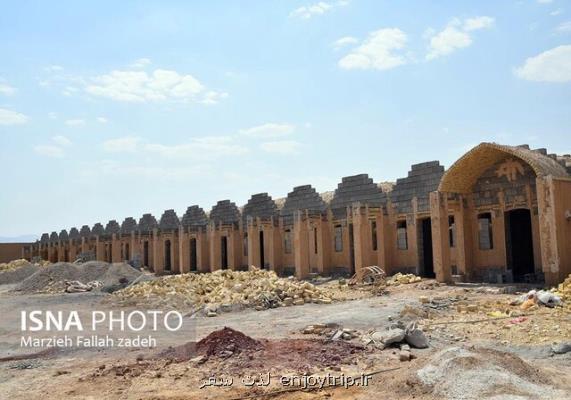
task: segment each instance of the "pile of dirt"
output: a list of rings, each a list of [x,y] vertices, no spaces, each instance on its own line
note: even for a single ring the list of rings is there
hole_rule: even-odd
[[[470,349],[459,347],[452,347],[443,350],[436,354],[426,366],[417,372],[417,376],[421,383],[431,388],[434,395],[443,398],[461,400],[496,398],[540,399],[564,398],[563,393],[552,387],[549,379],[532,366],[513,354],[490,349]]]
[[[144,283],[116,292],[114,296],[114,304],[121,306],[130,306],[134,305],[151,307],[204,309],[207,315],[212,316],[221,311],[230,311],[237,308],[254,308],[258,310],[283,306],[300,305],[310,302],[326,304],[332,303],[331,294],[328,290],[321,289],[308,282],[300,281],[294,278],[280,278],[272,271],[253,269],[247,271],[219,270],[211,273],[197,274],[192,273],[162,277],[153,281]]]
[[[15,290],[25,293],[59,293],[64,292],[69,281],[77,281],[84,284],[95,281],[101,282],[101,291],[111,292],[125,287],[140,276],[141,272],[127,264],[121,263],[110,264],[103,262],[93,261],[81,264],[69,263],[56,263],[40,269],[21,282]]]
[[[224,329],[213,332],[196,344],[197,351],[206,355],[207,356],[216,356],[223,357],[233,354],[243,352],[241,351],[258,350],[263,349],[263,344],[260,342],[240,332],[227,327],[222,328]]]
[[[198,365],[204,364],[206,369],[212,372],[217,372],[239,376],[255,372],[261,373],[274,372],[278,373],[289,372],[303,373],[317,369],[355,364],[359,354],[369,351],[364,346],[344,341],[334,341],[318,339],[254,339],[241,332],[226,327],[210,334],[198,342],[191,342],[161,351],[154,359],[159,360],[165,360],[178,363],[190,360]]]
[[[16,268],[4,269],[0,270],[0,285],[17,283],[22,281],[36,272],[42,267],[31,263],[27,262]]]

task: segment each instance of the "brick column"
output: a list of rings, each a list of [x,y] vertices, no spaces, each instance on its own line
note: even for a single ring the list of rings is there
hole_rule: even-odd
[[[355,271],[359,280],[362,278],[364,272],[364,268],[368,266],[367,260],[368,224],[367,217],[362,212],[360,204],[356,203],[352,208],[353,231],[354,247]]]
[[[451,282],[450,250],[448,240],[448,214],[443,197],[446,195],[439,192],[430,192],[430,199],[431,221],[433,247],[434,269],[437,281],[442,282]]]
[[[122,262],[124,261],[122,256],[121,255],[121,241],[117,234],[112,234],[111,239],[111,258],[112,262]]]
[[[153,267],[155,273],[160,274],[164,272],[164,250],[161,242],[159,241],[158,230],[154,228],[152,234],[153,255],[152,253]]]
[[[259,264],[261,263],[260,256],[260,250],[259,235],[258,228],[254,225],[254,221],[250,218],[247,222],[248,244],[248,268],[255,266],[259,268],[264,267]]]
[[[294,213],[294,223],[293,232],[294,236],[293,245],[295,265],[295,271],[297,279],[302,279],[308,277],[309,273],[309,259],[308,232],[302,220],[302,214],[299,210]]]

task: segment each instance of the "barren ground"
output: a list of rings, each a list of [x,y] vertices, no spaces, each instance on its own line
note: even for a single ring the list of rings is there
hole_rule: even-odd
[[[357,298],[330,304],[310,304],[259,311],[247,310],[224,313],[212,318],[187,315],[182,329],[176,332],[161,330],[156,332],[142,331],[139,335],[152,334],[158,341],[157,349],[114,349],[92,350],[72,349],[34,354],[20,349],[20,311],[36,309],[69,311],[78,309],[83,316],[92,310],[118,310],[102,300],[106,295],[93,293],[26,295],[10,293],[11,285],[0,285],[0,399],[223,399],[262,398],[285,399],[375,399],[383,398],[422,399],[443,398],[439,394],[419,381],[417,373],[439,350],[455,347],[476,351],[484,357],[500,359],[507,357],[490,356],[491,349],[516,355],[525,362],[525,368],[515,361],[505,367],[547,390],[555,390],[550,398],[566,398],[571,392],[571,354],[553,355],[551,344],[571,340],[571,313],[569,308],[548,309],[543,307],[523,312],[507,303],[516,295],[498,294],[497,288],[482,285],[440,286],[424,282],[391,287],[386,295],[374,296],[365,291],[342,294],[346,298]],[[378,349],[364,345],[358,340],[327,342],[322,336],[302,334],[301,330],[309,324],[332,323],[362,332],[385,329],[396,320],[416,320],[430,337],[430,348],[412,350],[414,360],[401,362],[398,358],[399,348]],[[305,375],[323,376],[328,373],[332,375],[358,376],[364,373],[373,373],[367,387],[325,387],[319,390],[285,392],[278,379],[284,375]],[[194,344],[223,327],[230,327],[250,338],[220,336],[220,343],[235,339],[236,351],[231,356],[220,355],[217,342],[210,337],[208,346]],[[530,398],[509,388],[497,386],[486,398]],[[270,373],[270,386],[246,387],[241,382],[245,375],[265,376]],[[199,387],[212,375],[222,378],[234,378],[234,385],[227,387]],[[433,307],[421,306],[419,296],[431,298]],[[495,319],[489,316],[492,311],[501,311],[507,316]],[[464,305],[478,305],[476,310],[466,311]],[[474,382],[465,382],[467,393]],[[456,379],[469,379],[461,375]]]

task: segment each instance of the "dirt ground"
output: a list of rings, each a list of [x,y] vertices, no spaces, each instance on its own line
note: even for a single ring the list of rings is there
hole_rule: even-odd
[[[390,399],[488,398],[493,399],[571,398],[571,353],[553,354],[552,345],[571,340],[571,310],[568,306],[557,308],[538,307],[525,311],[509,304],[516,294],[504,294],[506,286],[467,285],[447,286],[424,280],[418,283],[389,287],[384,295],[373,295],[368,288],[343,288],[334,304],[309,304],[258,311],[246,310],[223,313],[211,318],[185,314],[183,327],[176,332],[143,330],[136,335],[152,335],[157,341],[157,348],[109,348],[87,349],[70,348],[37,352],[21,349],[20,310],[78,310],[82,317],[94,310],[119,311],[103,299],[108,295],[94,292],[70,294],[18,294],[10,291],[11,285],[0,285],[0,399],[251,399]],[[415,321],[428,335],[431,344],[425,349],[410,349],[413,357],[410,361],[399,361],[399,347],[390,346],[382,350],[363,343],[358,336],[371,331],[383,331],[398,321]],[[327,324],[353,330],[359,334],[354,339],[332,341],[321,335],[301,333],[305,326],[314,324]],[[423,370],[432,379],[443,365],[453,370],[456,385],[439,381],[431,386],[421,379]],[[490,391],[477,375],[505,377]],[[301,380],[322,378],[322,388],[300,389]],[[324,379],[331,376],[352,379],[353,386],[332,385]],[[459,359],[441,361],[441,353],[450,349],[465,354]],[[43,331],[34,336],[48,338],[54,333]],[[470,387],[481,387],[481,392],[470,394]],[[465,385],[465,393],[456,390],[457,383]],[[126,336],[124,332],[111,332],[112,337]],[[104,326],[96,334],[109,334]]]

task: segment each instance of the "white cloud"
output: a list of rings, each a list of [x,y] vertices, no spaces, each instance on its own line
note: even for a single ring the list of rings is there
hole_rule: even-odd
[[[141,139],[137,137],[120,137],[122,138],[111,139],[103,142],[103,147],[105,151],[110,152],[116,153],[123,152],[129,152],[131,153],[137,151],[139,148],[139,144],[141,143]]]
[[[277,141],[265,142],[260,144],[260,148],[264,151],[269,153],[284,154],[284,155],[291,154],[298,154],[301,146],[299,142],[291,140],[292,141]]]
[[[85,125],[85,120],[81,119],[68,119],[70,120],[66,120],[65,123],[68,126],[81,126]]]
[[[493,18],[486,16],[477,16],[479,17],[469,18],[463,21],[457,18],[453,18],[443,30],[433,35],[430,39],[429,50],[426,59],[430,60],[450,54],[459,49],[469,47],[473,41],[470,32],[478,30],[490,28],[494,22]],[[428,31],[425,37],[429,35]]]
[[[66,137],[61,135],[57,135],[57,136],[52,137],[52,140],[58,145],[63,147],[67,147],[72,145],[72,142]]]
[[[553,0],[537,0],[537,3],[542,4],[548,4],[552,3]]]
[[[17,125],[26,123],[28,121],[28,117],[24,114],[13,111],[6,109],[0,108],[0,125]]]
[[[490,28],[494,22],[494,18],[487,16],[478,16],[480,17],[469,18],[464,21],[464,27],[463,27],[465,31],[471,31]]]
[[[133,102],[164,101],[169,100],[186,102],[193,101],[212,104],[227,96],[227,94],[209,90],[191,74],[182,75],[175,71],[156,69],[150,74],[144,71],[126,71],[116,70],[111,73],[92,78],[85,88],[86,92],[92,95],[109,98],[116,101]]]
[[[522,66],[515,69],[514,73],[519,78],[532,81],[547,82],[567,82],[571,81],[571,45],[562,45],[546,51],[535,56],[528,58]]]
[[[38,145],[34,147],[34,151],[38,154],[44,156],[55,158],[60,158],[64,156],[64,152],[63,149],[57,146],[53,145]]]
[[[268,123],[246,129],[238,130],[240,134],[252,137],[259,138],[273,138],[286,136],[290,134],[295,130],[295,126],[290,124]]]
[[[385,28],[370,33],[367,39],[359,46],[355,48],[347,55],[339,60],[338,64],[341,68],[348,69],[368,69],[387,70],[407,63],[406,57],[395,52],[404,48],[407,41],[407,36],[404,32],[397,28]]]
[[[57,119],[57,114],[54,112],[49,112],[48,114],[48,118],[53,119]]]
[[[349,1],[345,0],[341,0],[336,2],[331,2],[321,1],[313,4],[302,6],[296,9],[290,13],[290,17],[297,18],[305,19],[309,19],[314,16],[322,15],[336,8],[345,6],[349,4]]]
[[[567,21],[560,23],[556,29],[557,32],[562,33],[571,33],[571,20],[569,21]]]
[[[16,93],[17,89],[5,83],[1,82],[0,83],[0,94],[7,95],[5,96],[10,96]]]
[[[358,39],[354,37],[349,36],[345,36],[337,40],[332,44],[335,49],[339,49],[348,45],[354,44],[358,43]]]
[[[104,124],[108,122],[108,119],[105,117],[99,116],[101,117],[97,117],[97,121],[100,123]]]
[[[133,68],[143,68],[150,64],[151,64],[151,60],[147,58],[142,58],[135,60],[130,66]]]
[[[551,16],[557,16],[563,13],[563,9],[559,8],[551,12],[550,13]]]
[[[228,97],[228,93],[224,92],[210,91],[207,92],[206,92],[201,100],[199,100],[200,103],[208,105],[217,104],[219,101]]]

